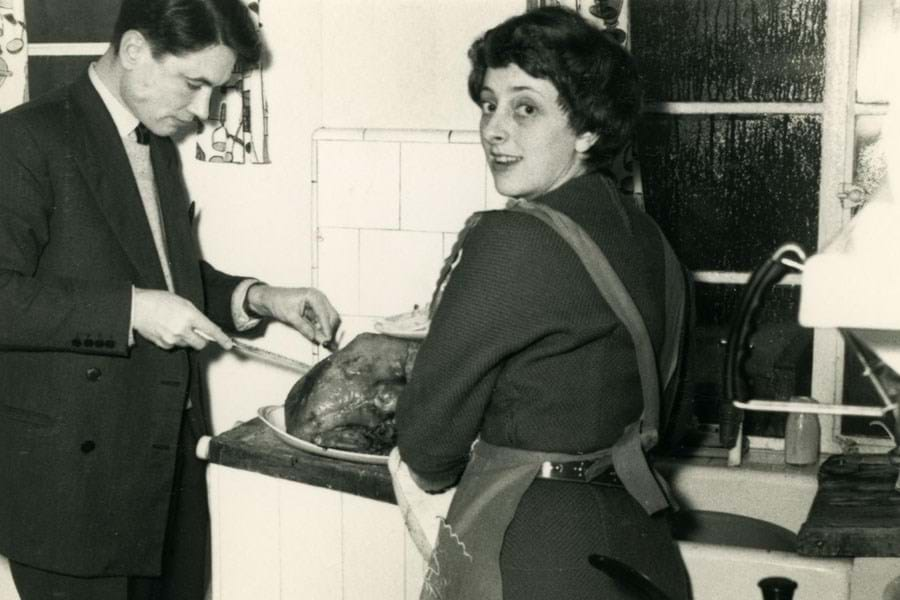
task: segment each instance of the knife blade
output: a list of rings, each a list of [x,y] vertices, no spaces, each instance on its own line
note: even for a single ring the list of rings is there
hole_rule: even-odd
[[[311,368],[311,366],[299,361],[281,354],[239,341],[232,338],[233,350],[236,350],[246,355],[268,361],[289,368],[302,374],[307,373]]]
[[[278,353],[255,346],[238,340],[234,338],[229,338],[232,343],[232,351],[237,351],[251,357],[268,361],[304,374],[311,369],[310,365]],[[199,329],[193,329],[196,334],[210,342],[215,342],[214,338]]]

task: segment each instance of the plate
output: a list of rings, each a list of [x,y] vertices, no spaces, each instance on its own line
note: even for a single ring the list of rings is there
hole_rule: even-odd
[[[290,446],[316,455],[354,462],[370,464],[387,464],[389,456],[363,453],[323,447],[308,441],[298,438],[287,433],[285,424],[284,405],[271,405],[258,408],[258,415],[261,421],[274,432],[278,438]]]
[[[429,315],[429,305],[427,303],[423,308],[416,307],[412,311],[391,316],[380,319],[373,324],[376,332],[398,338],[418,340],[424,339],[427,335],[430,322]]]
[[[415,340],[423,340],[427,335],[427,330],[423,331],[410,331],[400,328],[395,328],[388,324],[375,323],[374,328],[378,333],[402,339]]]

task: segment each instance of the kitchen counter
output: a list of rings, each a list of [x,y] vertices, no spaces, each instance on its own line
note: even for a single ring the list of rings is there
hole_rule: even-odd
[[[256,418],[211,439],[209,449],[209,462],[225,466],[337,491],[350,493],[360,497],[397,504],[386,465],[357,463],[315,455],[291,447],[277,437],[260,419]]]
[[[900,492],[894,490],[899,468],[890,463],[886,454],[876,455],[837,455],[829,457],[820,468],[818,478],[818,490],[806,521],[800,531],[798,553],[813,557],[900,557]]]
[[[210,439],[206,453],[210,462],[208,473],[213,550],[212,600],[368,600],[372,598],[418,599],[426,567],[406,531],[395,499],[386,466],[342,461],[310,454],[283,443],[260,419],[254,419]],[[866,600],[882,596],[900,572],[897,557],[811,558],[792,554],[686,542],[679,542],[698,600],[759,598],[758,578],[779,574],[792,577],[808,595],[825,600]],[[814,521],[813,498],[825,508],[827,500],[817,495],[816,466],[799,469],[776,464],[747,464],[736,470],[713,461],[689,460],[663,465],[685,509],[726,512],[776,523],[796,532],[806,520],[807,535],[821,535],[811,525],[834,526],[834,522]],[[840,511],[854,512],[850,498]]]
[[[900,556],[900,494],[893,489],[898,467],[888,464],[885,456],[869,455],[863,459],[832,456],[819,469],[819,486],[805,522],[800,530],[798,551],[801,555],[813,557],[857,556],[882,557]],[[283,443],[258,417],[211,439],[208,458],[211,463],[331,490],[385,503],[397,504],[386,466],[351,462],[310,454]],[[734,475],[745,475],[741,470],[735,470]]]
[[[426,567],[407,533],[395,499],[386,465],[349,462],[311,454],[283,443],[258,417],[212,438],[203,438],[197,452],[209,460],[207,473],[212,543],[212,600],[369,600],[373,598],[418,599]]]

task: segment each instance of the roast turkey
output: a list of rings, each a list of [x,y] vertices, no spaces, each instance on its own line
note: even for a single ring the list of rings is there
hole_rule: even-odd
[[[349,344],[318,363],[292,387],[285,401],[286,431],[291,435],[324,447],[376,454],[387,454],[396,442],[394,418],[397,400],[405,385],[412,368],[420,342],[378,334],[362,333]]]

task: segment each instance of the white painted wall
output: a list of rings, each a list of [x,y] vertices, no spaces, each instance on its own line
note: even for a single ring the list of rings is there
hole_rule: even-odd
[[[329,0],[323,4],[323,65],[324,125],[328,127],[411,129],[472,129],[476,127],[477,111],[467,94],[468,47],[479,34],[508,17],[525,10],[526,0],[389,0],[378,2],[359,0]]]
[[[309,285],[311,269],[311,160],[312,132],[321,127],[416,129],[474,129],[478,112],[466,95],[467,49],[478,33],[525,9],[525,0],[266,0],[261,4],[263,29],[273,60],[264,75],[269,111],[271,165],[230,165],[201,163],[193,159],[194,145],[190,138],[182,144],[186,181],[200,212],[199,237],[203,255],[221,270],[254,276],[276,285]],[[265,364],[212,354],[208,374],[208,387],[213,407],[213,426],[217,433],[255,416],[258,406],[282,403],[297,375]],[[258,344],[308,362],[313,360],[312,347],[296,333],[280,326],[271,326]]]

